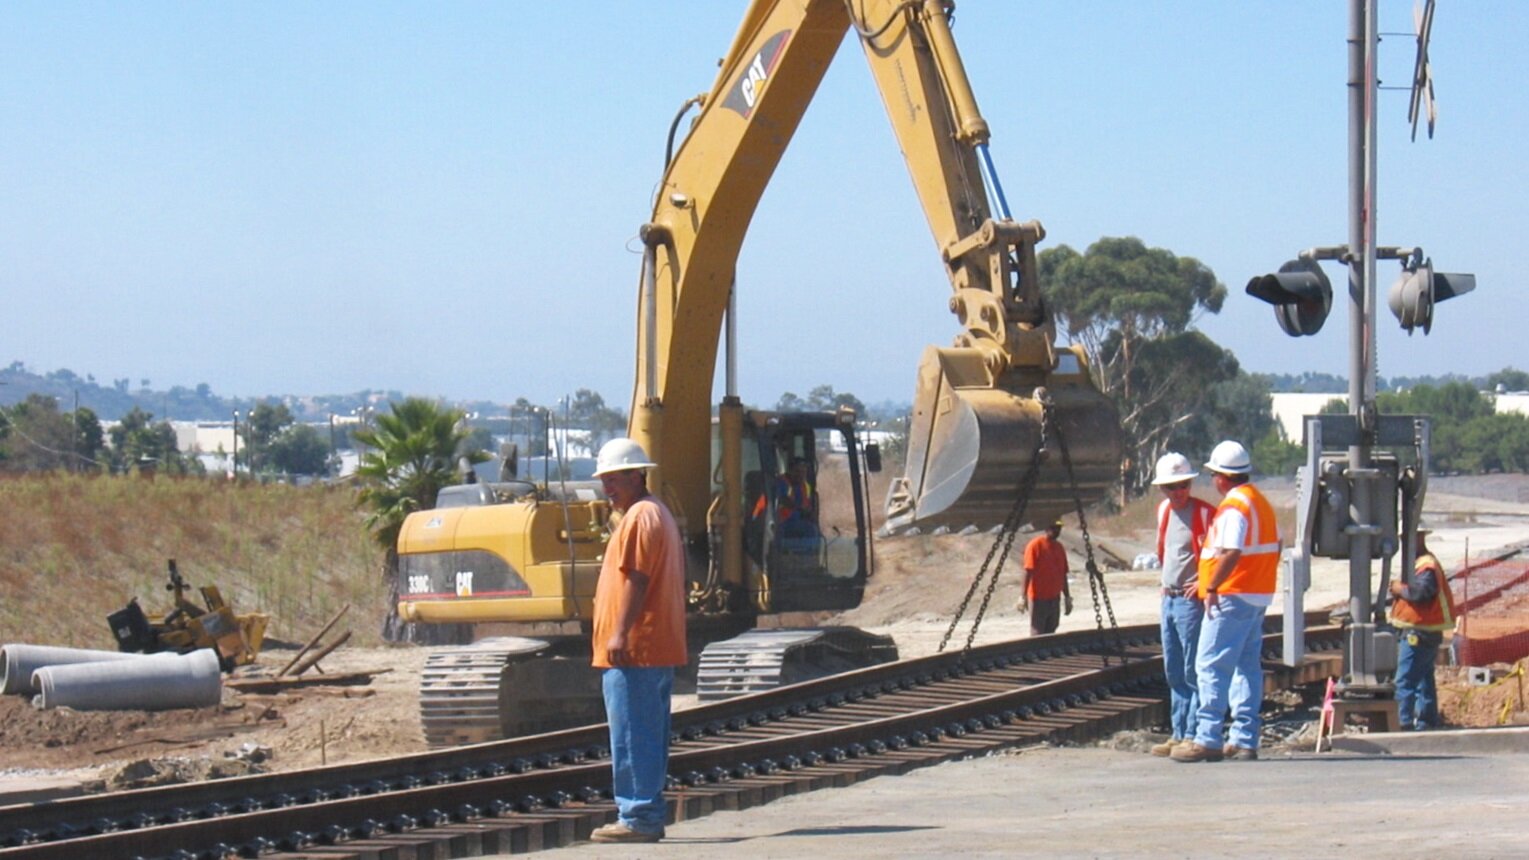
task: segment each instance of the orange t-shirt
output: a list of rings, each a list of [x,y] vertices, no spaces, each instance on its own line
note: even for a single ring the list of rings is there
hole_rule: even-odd
[[[627,639],[633,667],[679,666],[687,663],[685,603],[685,563],[683,545],[677,525],[667,509],[650,496],[633,504],[624,514],[607,544],[595,593],[592,642],[594,668],[611,668],[605,645],[619,622],[620,596],[630,571],[639,571],[649,578],[642,610]]]
[[[1025,548],[1023,567],[1031,572],[1027,588],[1027,596],[1031,601],[1057,599],[1062,593],[1068,566],[1065,548],[1059,541],[1052,540],[1048,535],[1042,534],[1028,543]]]

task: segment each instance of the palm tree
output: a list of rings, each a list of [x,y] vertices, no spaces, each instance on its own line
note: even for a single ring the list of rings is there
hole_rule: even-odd
[[[389,614],[382,629],[385,640],[416,639],[425,631],[405,630],[397,614],[397,540],[404,520],[410,513],[434,507],[439,489],[456,482],[455,464],[460,456],[477,463],[488,457],[480,451],[463,452],[463,443],[469,435],[463,425],[464,413],[421,398],[409,398],[400,403],[391,403],[391,414],[378,414],[375,428],[361,428],[353,437],[369,449],[361,458],[356,475],[362,484],[357,503],[368,510],[367,525],[386,553],[385,577],[390,591]],[[437,631],[455,640],[463,631]]]

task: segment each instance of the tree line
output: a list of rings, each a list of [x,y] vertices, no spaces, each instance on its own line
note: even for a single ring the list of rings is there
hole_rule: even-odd
[[[1037,255],[1043,296],[1061,332],[1086,350],[1097,385],[1119,408],[1126,441],[1119,482],[1126,497],[1147,492],[1155,460],[1165,451],[1204,452],[1222,438],[1240,439],[1252,449],[1256,468],[1265,473],[1287,474],[1303,457],[1300,447],[1284,437],[1270,410],[1270,392],[1284,389],[1346,394],[1347,381],[1333,373],[1249,374],[1233,354],[1194,327],[1203,314],[1220,312],[1228,290],[1203,262],[1127,237],[1105,237],[1080,252],[1064,244]],[[149,461],[170,472],[196,472],[200,465],[176,451],[170,426],[135,404],[108,434],[88,406],[61,413],[59,396],[34,395],[0,413],[0,469],[124,469]],[[1455,376],[1382,379],[1381,410],[1435,415],[1434,455],[1437,468],[1450,471],[1525,470],[1529,463],[1522,441],[1523,416],[1497,415],[1479,389],[1529,390],[1529,373],[1510,367],[1478,379]],[[626,414],[589,389],[580,389],[551,407],[520,398],[502,414],[486,415],[459,409],[464,451],[496,454],[496,441],[509,439],[523,457],[543,457],[562,430],[579,429],[592,449],[626,430]],[[332,443],[309,424],[298,423],[286,402],[272,400],[256,404],[247,414],[238,468],[251,473],[333,473]],[[805,396],[785,391],[773,406],[780,411],[855,409],[868,427],[873,424],[894,434],[884,453],[897,463],[905,415],[872,413],[858,397],[825,384],[810,389]],[[53,384],[99,386],[63,371],[49,376]],[[203,385],[179,393],[202,403],[217,401]],[[128,395],[128,380],[115,380],[111,390]],[[18,362],[0,372],[12,376],[26,372]],[[389,397],[394,407],[419,400]]]
[[[1454,380],[1438,386],[1420,385],[1404,391],[1377,393],[1377,407],[1381,413],[1423,415],[1431,417],[1430,470],[1441,473],[1529,472],[1529,415],[1497,412],[1491,395],[1479,391],[1475,384]],[[1347,398],[1336,398],[1322,407],[1323,414],[1342,414],[1348,411]]]
[[[33,393],[11,407],[0,407],[0,471],[17,472],[59,471],[114,474],[148,470],[177,475],[204,475],[207,470],[195,453],[180,450],[173,425],[136,406],[108,429],[92,409],[82,406],[64,413],[55,397]],[[257,476],[322,475],[335,471],[330,445],[312,425],[297,423],[285,404],[261,403],[234,429],[242,444],[237,452],[215,452],[238,458],[231,465],[238,471]]]

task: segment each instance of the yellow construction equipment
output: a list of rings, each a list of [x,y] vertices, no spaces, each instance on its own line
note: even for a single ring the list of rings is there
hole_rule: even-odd
[[[190,587],[180,574],[175,559],[168,562],[168,582],[165,590],[173,592],[173,608],[165,614],[146,614],[134,596],[125,608],[108,616],[108,623],[122,652],[151,653],[170,651],[186,653],[203,648],[216,649],[224,671],[252,662],[258,657],[269,616],[261,613],[235,614],[216,586],[202,586],[199,590],[204,604],[199,606],[186,596]]]
[[[655,459],[647,484],[675,513],[691,553],[692,640],[704,644],[749,628],[762,615],[795,610],[832,611],[858,605],[867,574],[868,519],[862,472],[879,469],[879,452],[859,446],[851,414],[796,415],[748,411],[736,392],[731,330],[736,259],[759,199],[846,32],[857,32],[949,278],[948,303],[962,329],[950,347],[928,346],[919,366],[905,473],[893,483],[886,510],[888,526],[957,529],[1045,521],[1101,495],[1118,476],[1122,440],[1116,409],[1093,385],[1082,348],[1059,345],[1036,278],[1035,246],[1045,235],[1039,222],[1010,219],[986,151],[989,132],[969,85],[948,23],[955,4],[937,0],[754,0],[687,134],[666,166],[650,219],[639,230],[645,250],[637,304],[636,380],[628,433]],[[587,628],[610,507],[591,484],[509,481],[448,494],[447,507],[410,515],[399,539],[401,616],[411,622],[519,622],[510,632],[535,637],[478,644],[435,660],[422,702],[430,742],[452,743],[549,728],[563,721],[600,718],[598,686],[588,664]],[[769,658],[723,656],[753,650],[713,646],[702,654],[699,683],[704,696],[714,676],[718,695],[754,687],[748,666],[764,663],[779,682],[885,657],[893,646],[851,630],[751,639]],[[791,530],[783,513],[784,477],[796,460],[805,464],[816,522]],[[727,391],[714,403],[712,388],[720,346],[725,343]],[[1026,496],[1024,520],[1013,521],[1022,487]],[[873,229],[852,244],[872,245]]]

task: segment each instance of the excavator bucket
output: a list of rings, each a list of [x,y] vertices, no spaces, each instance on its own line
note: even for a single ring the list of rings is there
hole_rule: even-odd
[[[1081,350],[1059,348],[1053,369],[1017,368],[993,381],[968,350],[930,347],[921,362],[909,435],[905,476],[894,481],[887,500],[887,526],[893,530],[916,526],[925,531],[945,526],[954,531],[973,526],[985,530],[1004,523],[1024,490],[1025,474],[1039,451],[1040,465],[1018,525],[1045,523],[1076,509],[1075,496],[1086,506],[1100,499],[1119,478],[1123,439],[1116,407],[1092,385]],[[1043,396],[1051,400],[1052,422],[1044,447],[1040,447],[1044,416]],[[1064,441],[1071,464],[1071,478],[1061,453]]]

